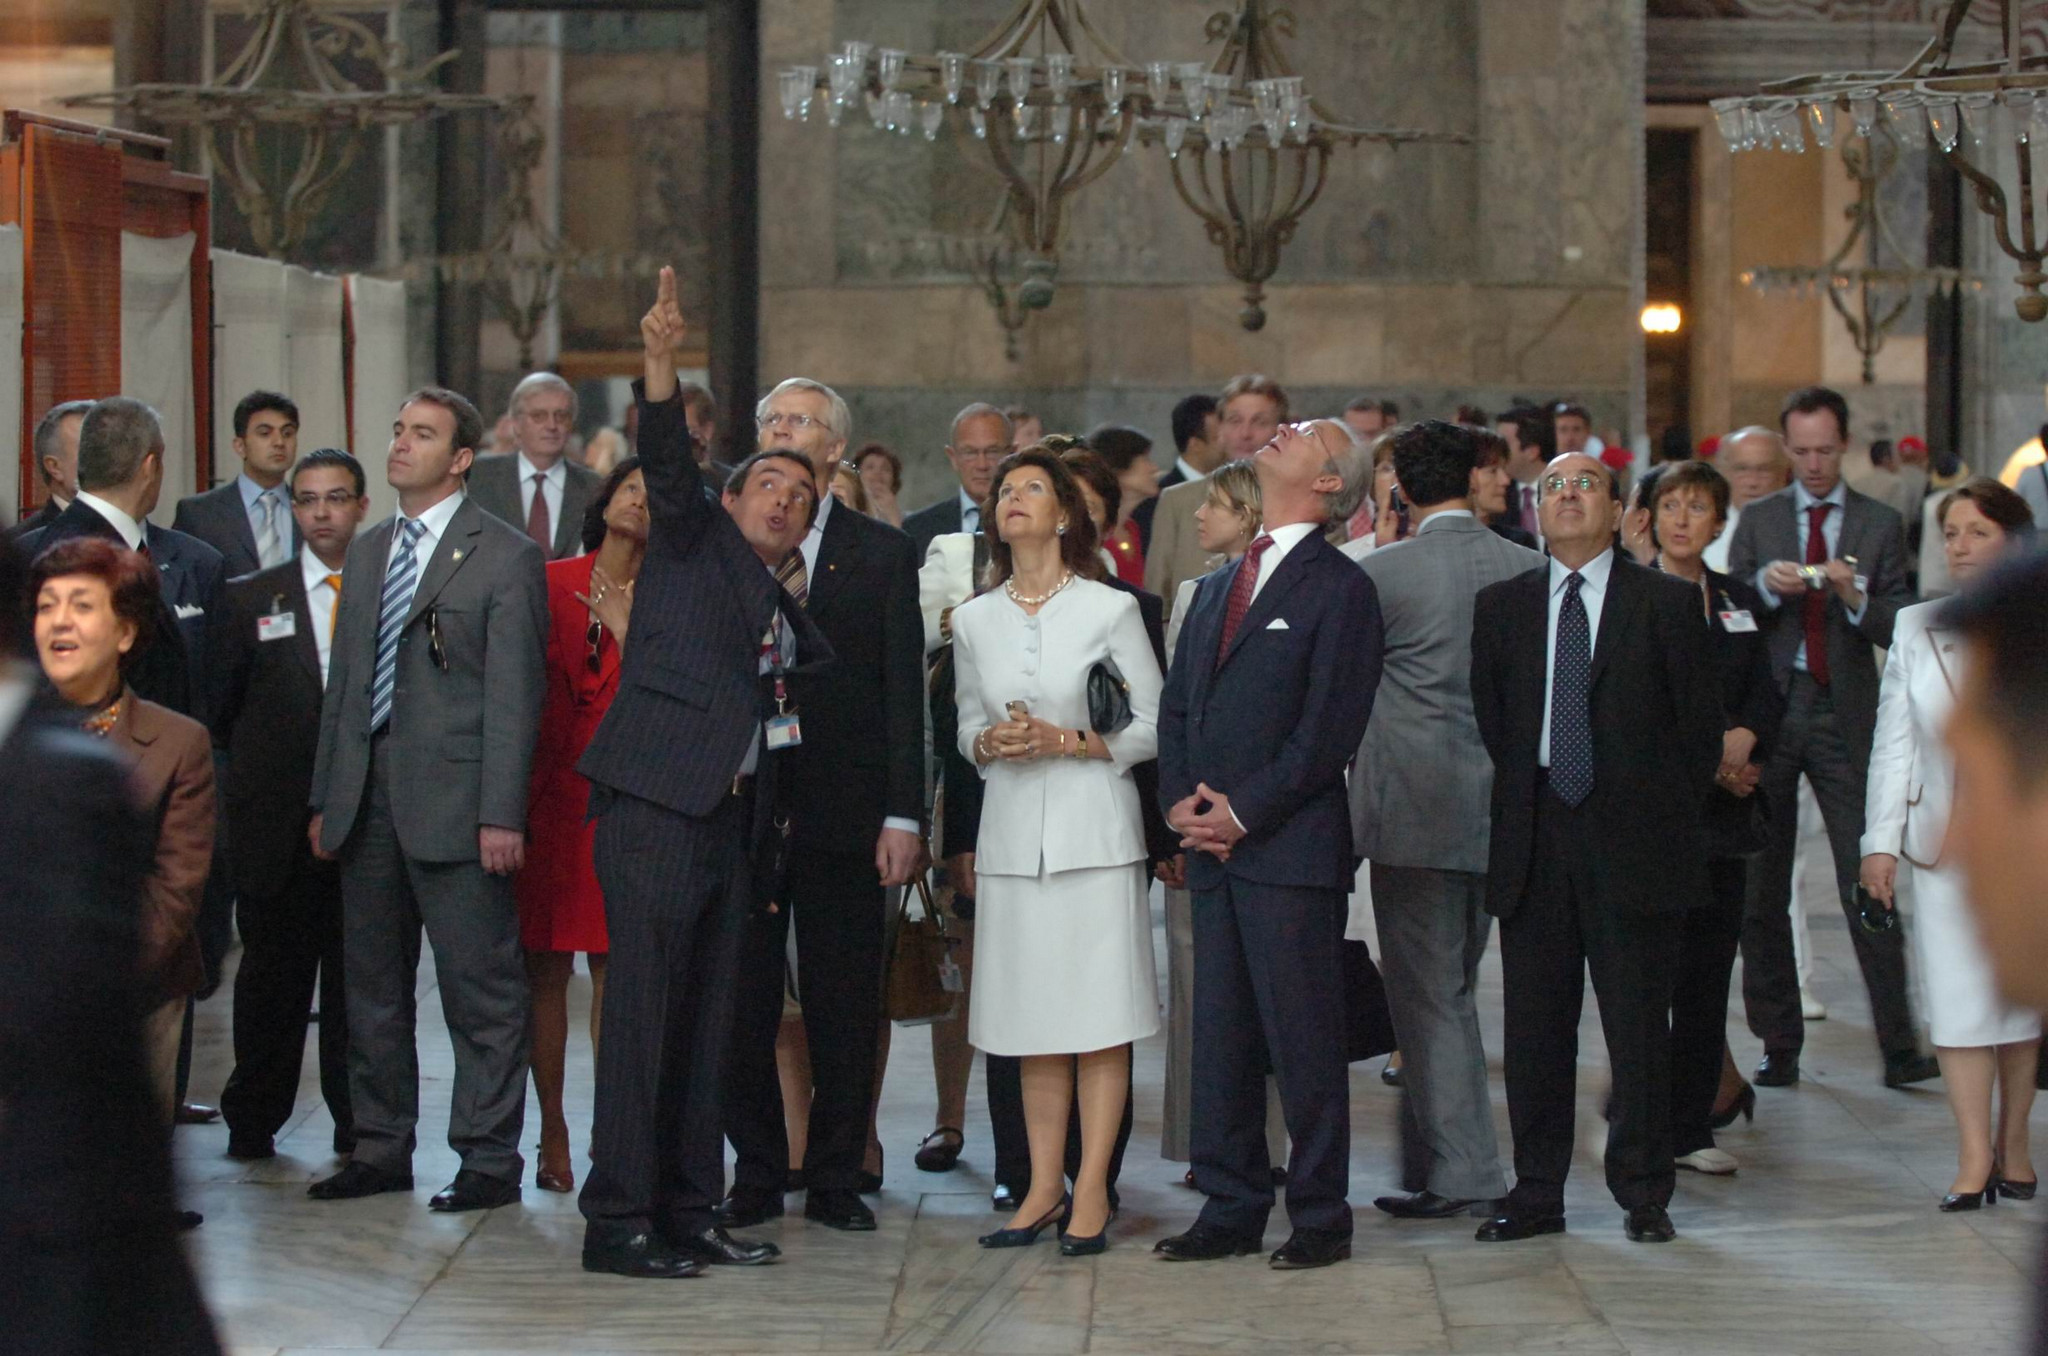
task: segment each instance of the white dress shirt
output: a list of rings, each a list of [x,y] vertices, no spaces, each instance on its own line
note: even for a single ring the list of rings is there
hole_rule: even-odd
[[[144,533],[141,524],[122,509],[90,492],[80,490],[76,501],[82,502],[97,512],[115,527],[128,549],[139,550],[143,547]]]
[[[1209,473],[1197,469],[1183,457],[1177,457],[1174,469],[1182,476],[1182,483],[1190,483],[1206,479]]]
[[[528,460],[522,451],[516,454],[519,471],[522,521],[516,525],[523,530],[527,519],[531,515],[533,495],[537,487],[545,494],[551,533],[559,534],[566,474],[565,462],[560,458],[544,472]],[[540,478],[537,486],[535,476]]]
[[[1287,554],[1310,535],[1321,530],[1323,525],[1315,523],[1297,523],[1269,529],[1266,534],[1272,538],[1273,544],[1268,547],[1257,562],[1258,574],[1253,585],[1251,599],[1255,601],[1259,593],[1272,577]]]
[[[415,548],[418,572],[421,578],[452,518],[466,497],[465,491],[459,490],[440,501],[416,517],[423,530]],[[394,526],[386,562],[387,575],[392,562],[397,556],[405,535],[397,528],[406,518],[401,509]]]
[[[1847,482],[1839,479],[1827,495],[1816,497],[1801,483],[1794,482],[1794,524],[1800,549],[1799,561],[1804,562],[1805,547],[1810,531],[1810,510],[1824,501],[1834,507],[1824,516],[1822,529],[1827,558],[1831,560],[1839,558],[1839,546],[1846,509]],[[1759,568],[1753,581],[1768,608],[1775,611],[1784,601],[1768,587],[1765,581],[1769,568],[1769,562]],[[1794,668],[1802,673],[1809,670],[1803,636],[1794,655]],[[1847,619],[1852,626],[1860,624],[1868,604],[1867,591],[1863,603],[1848,613]]]
[[[1544,711],[1538,753],[1539,766],[1547,769],[1550,765],[1552,690],[1554,683],[1558,626],[1567,580],[1573,571],[1553,557],[1549,562],[1549,590],[1547,616]],[[1596,652],[1606,589],[1610,580],[1614,559],[1614,551],[1610,548],[1577,570],[1582,580],[1579,596],[1586,612],[1589,629],[1589,659]]]
[[[981,506],[962,488],[959,492],[959,499],[961,514],[962,532],[977,533],[981,530]]]
[[[314,552],[310,546],[302,545],[300,559],[310,621],[313,627],[323,688],[329,671],[333,620],[338,601],[338,589],[327,583],[329,574],[339,575],[341,571],[331,570]]]
[[[283,483],[269,489],[259,485],[244,472],[237,475],[237,483],[250,527],[252,538],[258,544],[259,556],[263,533],[264,514],[258,507],[259,500],[269,495],[275,506],[273,523],[283,554],[275,561],[259,559],[259,563],[266,568],[282,562],[288,554],[293,528],[288,491]]]

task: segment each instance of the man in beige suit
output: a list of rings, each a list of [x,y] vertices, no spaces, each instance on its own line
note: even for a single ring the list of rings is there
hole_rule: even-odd
[[[1208,493],[1206,479],[1173,486],[1159,494],[1146,559],[1145,588],[1162,599],[1169,614],[1180,582],[1204,575],[1223,563],[1223,558],[1201,550],[1193,515]],[[1289,416],[1288,396],[1274,380],[1261,374],[1242,374],[1233,378],[1219,395],[1219,436],[1226,461],[1247,459],[1268,442]]]

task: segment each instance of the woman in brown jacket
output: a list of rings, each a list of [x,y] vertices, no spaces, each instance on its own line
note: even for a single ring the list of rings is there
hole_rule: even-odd
[[[159,600],[156,573],[146,558],[100,538],[72,538],[50,548],[33,562],[30,581],[36,646],[45,675],[87,733],[106,739],[130,762],[130,787],[154,832],[154,860],[144,885],[141,970],[145,991],[145,1054],[168,1127],[175,1101],[175,1068],[186,998],[203,983],[203,968],[194,924],[211,864],[216,807],[209,734],[199,722],[135,696],[122,678],[153,626]]]

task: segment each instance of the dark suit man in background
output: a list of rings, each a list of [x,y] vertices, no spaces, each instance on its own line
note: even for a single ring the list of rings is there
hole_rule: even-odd
[[[1788,396],[1780,421],[1794,469],[1794,484],[1745,506],[1729,556],[1729,574],[1756,585],[1764,600],[1773,668],[1787,698],[1787,712],[1761,782],[1771,822],[1768,846],[1752,863],[1742,939],[1744,997],[1749,1025],[1765,1049],[1754,1079],[1765,1087],[1797,1083],[1804,1025],[1789,915],[1798,814],[1798,779],[1803,772],[1814,789],[1832,850],[1838,890],[1869,997],[1887,1086],[1896,1087],[1938,1076],[1937,1062],[1919,1051],[1907,994],[1902,932],[1870,933],[1855,918],[1866,778],[1875,726],[1880,676],[1873,647],[1889,646],[1896,612],[1913,600],[1906,580],[1904,528],[1896,511],[1847,487],[1840,474],[1848,433],[1847,404],[1839,394],[1816,386]]]
[[[979,533],[981,525],[981,507],[990,493],[995,465],[1012,450],[1012,429],[1009,421],[998,407],[978,401],[963,408],[953,421],[945,454],[959,481],[955,493],[906,517],[902,530],[911,537],[921,562],[934,537],[957,532]]]
[[[1360,564],[1375,584],[1385,628],[1385,662],[1372,715],[1350,782],[1354,847],[1371,862],[1372,896],[1388,1000],[1403,1056],[1403,1135],[1419,1139],[1427,1163],[1425,1184],[1415,1194],[1380,1198],[1374,1204],[1398,1218],[1442,1218],[1466,1212],[1493,1216],[1504,1193],[1475,998],[1478,966],[1486,950],[1491,920],[1485,909],[1488,808],[1493,769],[1473,713],[1470,684],[1473,607],[1479,589],[1541,566],[1540,555],[1496,537],[1475,515],[1480,480],[1506,481],[1498,460],[1482,471],[1480,444],[1493,433],[1425,420],[1395,432],[1393,454],[1397,482],[1416,513],[1414,536],[1371,553]]]
[[[802,716],[802,743],[792,751],[784,798],[792,828],[784,909],[751,919],[745,941],[726,1130],[737,1157],[733,1189],[719,1216],[728,1225],[752,1224],[781,1214],[790,1162],[774,1048],[783,999],[784,956],[789,927],[796,928],[798,982],[814,1082],[804,1166],[807,1217],[835,1229],[873,1230],[875,1216],[858,1195],[875,1074],[883,970],[884,888],[907,883],[920,858],[924,791],[924,665],[916,550],[904,532],[840,506],[829,492],[820,496],[816,519],[781,576],[837,657],[829,675],[792,674],[788,689]],[[810,460],[817,485],[828,486],[851,429],[845,402],[827,386],[793,377],[770,391],[756,410],[761,450],[795,450]]]
[[[1542,481],[1542,533],[1552,552],[1550,563],[1480,590],[1474,608],[1471,679],[1474,714],[1493,766],[1487,907],[1500,921],[1505,997],[1503,1046],[1517,1180],[1502,1214],[1479,1228],[1480,1241],[1511,1241],[1564,1230],[1563,1191],[1572,1153],[1578,1038],[1586,972],[1590,968],[1614,1077],[1605,1175],[1634,1242],[1662,1242],[1675,1236],[1667,1210],[1674,1179],[1669,1120],[1669,1010],[1672,976],[1685,910],[1703,901],[1707,877],[1702,811],[1720,759],[1722,717],[1698,590],[1622,557],[1612,545],[1622,505],[1615,476],[1595,458],[1579,452],[1554,460]]]
[[[52,406],[37,423],[32,438],[32,446],[45,496],[42,506],[32,514],[26,514],[3,534],[8,538],[21,537],[47,526],[67,508],[77,491],[77,456],[79,432],[85,414],[94,402],[75,399]]]
[[[1259,1251],[1275,1195],[1264,1135],[1266,1072],[1276,1074],[1292,1149],[1286,1203],[1294,1234],[1269,1260],[1277,1270],[1321,1267],[1350,1256],[1352,1221],[1347,1196],[1350,1138],[1342,947],[1347,900],[1357,867],[1343,778],[1370,716],[1382,664],[1381,620],[1372,582],[1322,536],[1334,507],[1354,502],[1371,475],[1369,458],[1345,424],[1326,420],[1283,426],[1255,457],[1266,526],[1234,569],[1212,573],[1196,587],[1163,697],[1160,718],[1160,802],[1183,837],[1196,936],[1191,1155],[1198,1188],[1209,1198],[1193,1227],[1156,1245],[1169,1260],[1205,1260]]]
[[[235,977],[233,1019],[235,1066],[220,1100],[229,1129],[228,1157],[245,1160],[273,1157],[275,1135],[294,1111],[304,1049],[307,1012],[319,981],[319,1083],[334,1124],[333,1151],[349,1154],[355,1141],[349,1094],[340,871],[335,862],[315,857],[307,834],[312,779],[345,557],[368,508],[365,474],[354,457],[334,449],[319,449],[293,466],[288,483],[302,548],[295,559],[232,581],[215,623],[214,739],[229,764],[225,805],[243,956]]]
[[[574,389],[560,375],[540,371],[524,377],[513,389],[509,409],[517,451],[479,457],[468,473],[467,493],[482,510],[527,533],[550,560],[580,554],[583,517],[602,480],[596,472],[566,458],[567,441],[574,430],[577,405]]]
[[[773,775],[786,754],[770,750],[765,720],[778,712],[772,695],[791,666],[824,658],[823,642],[772,571],[791,557],[820,500],[809,461],[796,452],[762,452],[739,469],[718,505],[694,458],[673,357],[685,333],[672,270],[663,268],[655,303],[641,322],[645,364],[638,427],[653,530],[632,609],[619,692],[578,765],[593,784],[597,864],[613,946],[606,993],[607,1033],[599,1051],[592,1171],[578,1203],[587,1220],[582,1264],[588,1271],[657,1278],[696,1275],[708,1264],[760,1264],[779,1255],[774,1245],[734,1241],[712,1217],[723,1191],[722,1095],[743,934],[757,888],[749,857],[772,831]],[[759,882],[762,898],[776,898],[769,878]]]
[[[1556,432],[1550,416],[1544,409],[1528,404],[1507,409],[1495,420],[1495,432],[1507,443],[1508,453],[1506,464],[1510,480],[1505,521],[1540,540],[1541,534],[1539,481],[1549,463],[1558,455]]]
[[[539,546],[466,498],[462,479],[485,432],[475,406],[453,391],[424,387],[404,402],[394,423],[386,473],[400,500],[396,515],[357,537],[347,554],[311,791],[309,837],[316,853],[341,858],[351,1100],[357,1141],[350,1164],[309,1190],[319,1200],[409,1190],[418,1110],[415,991],[421,928],[434,948],[440,998],[455,1052],[449,1140],[463,1162],[455,1180],[429,1202],[438,1212],[489,1208],[519,1199],[527,1069],[529,997],[511,878],[523,862],[528,782],[543,693],[547,600]]]
[[[1145,499],[1133,509],[1130,518],[1138,525],[1141,550],[1150,553],[1153,522],[1160,495],[1174,486],[1201,480],[1225,460],[1219,442],[1217,400],[1205,392],[1183,397],[1172,410],[1170,424],[1177,455],[1176,463],[1159,478],[1157,493]]]
[[[182,499],[177,505],[174,527],[206,542],[224,556],[230,578],[280,566],[297,557],[299,547],[286,480],[297,454],[299,408],[285,395],[259,390],[244,396],[233,411],[234,449],[243,466],[235,479],[214,489]]]
[[[1207,487],[1188,482],[1153,496],[1155,508],[1146,547],[1145,588],[1162,599],[1169,619],[1180,582],[1209,572],[1223,560],[1201,549],[1194,514],[1207,496]],[[1227,383],[1217,399],[1218,466],[1225,461],[1248,459],[1266,445],[1289,416],[1289,401],[1285,390],[1271,378],[1260,374],[1240,374]]]

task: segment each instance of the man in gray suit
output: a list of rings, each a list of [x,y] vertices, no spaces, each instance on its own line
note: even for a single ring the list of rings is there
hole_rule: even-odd
[[[1378,589],[1385,631],[1385,666],[1349,788],[1356,850],[1369,860],[1384,983],[1404,1062],[1403,1138],[1425,1150],[1427,1180],[1419,1192],[1376,1199],[1376,1207],[1400,1219],[1496,1214],[1506,1190],[1490,1107],[1485,1058],[1475,1007],[1476,975],[1491,929],[1485,903],[1492,767],[1475,719],[1470,687],[1473,602],[1479,589],[1542,565],[1540,554],[1496,536],[1472,511],[1472,483],[1479,470],[1479,434],[1457,425],[1429,419],[1396,431],[1392,448],[1396,477],[1416,516],[1414,536],[1368,554],[1360,563]]]
[[[468,474],[467,493],[484,511],[517,528],[523,528],[550,560],[580,555],[584,514],[603,481],[597,473],[566,458],[567,441],[574,428],[577,405],[573,388],[558,374],[536,371],[515,385],[509,404],[517,451],[478,457]]]
[[[1938,1076],[1936,1061],[1919,1051],[1908,1001],[1902,932],[1871,933],[1855,918],[1866,779],[1875,729],[1880,677],[1873,649],[1890,645],[1896,611],[1913,601],[1906,577],[1904,529],[1897,511],[1849,488],[1841,476],[1848,435],[1848,409],[1841,394],[1814,386],[1789,395],[1779,418],[1794,471],[1794,484],[1746,506],[1729,553],[1729,575],[1755,584],[1769,611],[1757,621],[1767,634],[1774,672],[1787,698],[1787,711],[1760,785],[1770,822],[1769,845],[1751,862],[1742,938],[1743,986],[1748,1023],[1765,1050],[1754,1080],[1764,1087],[1797,1083],[1804,1028],[1789,913],[1798,815],[1797,782],[1803,772],[1815,791],[1832,850],[1838,889],[1869,998],[1887,1086],[1896,1087]]]
[[[411,1190],[418,1098],[414,997],[422,926],[434,950],[441,1002],[456,1056],[448,1139],[463,1161],[455,1180],[429,1202],[436,1211],[458,1211],[503,1205],[519,1198],[530,1006],[511,876],[522,866],[528,780],[542,701],[547,594],[541,550],[524,535],[484,512],[463,491],[463,477],[485,432],[475,406],[453,391],[424,387],[399,410],[388,455],[388,482],[398,491],[399,513],[355,538],[343,571],[310,802],[309,836],[316,855],[341,859],[347,1004],[350,1021],[349,1083],[357,1140],[351,1163],[308,1191],[319,1200]]]

